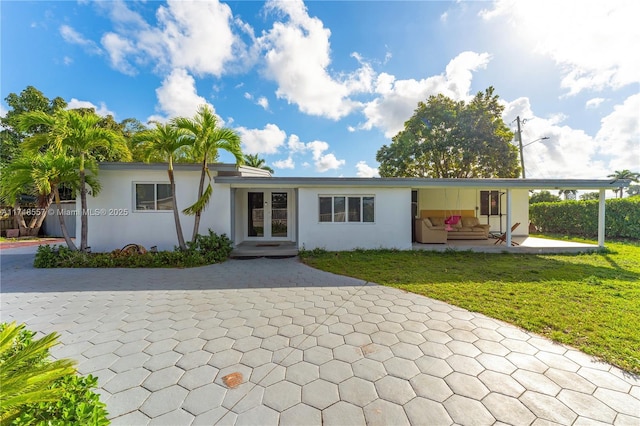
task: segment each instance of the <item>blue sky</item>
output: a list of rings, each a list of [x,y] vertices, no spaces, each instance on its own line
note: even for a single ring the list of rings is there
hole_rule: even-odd
[[[144,121],[194,115],[199,104],[210,103],[226,126],[236,129],[242,137],[244,152],[260,154],[279,176],[377,176],[376,151],[400,130],[420,101],[440,92],[455,99],[465,100],[493,85],[505,106],[504,120],[514,128],[516,115],[524,119],[523,138],[525,166],[529,178],[604,178],[615,170],[640,171],[640,56],[636,53],[640,38],[640,1],[489,1],[475,2],[411,1],[173,1],[1,1],[1,49],[0,95],[2,99],[32,84],[50,98],[63,97],[71,107],[92,106],[101,114],[112,114],[118,121],[131,117]],[[2,101],[0,114],[9,107]]]

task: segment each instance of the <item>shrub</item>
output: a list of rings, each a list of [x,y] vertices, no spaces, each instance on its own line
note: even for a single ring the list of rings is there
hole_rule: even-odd
[[[198,235],[195,242],[187,244],[187,250],[182,250],[176,247],[173,251],[150,252],[135,250],[115,250],[110,253],[86,253],[78,251],[72,251],[62,246],[51,246],[43,245],[38,248],[34,262],[34,267],[41,268],[71,267],[82,268],[100,268],[109,267],[132,268],[179,267],[194,267],[223,262],[227,259],[232,250],[232,242],[225,234],[219,235],[209,229],[208,235]]]
[[[0,423],[18,425],[108,425],[106,405],[100,401],[99,396],[90,389],[97,387],[97,379],[91,375],[84,377],[77,375],[72,361],[67,359],[53,360],[49,359],[49,349],[57,343],[58,334],[54,333],[33,341],[34,332],[25,329],[24,325],[2,323],[0,327],[0,381],[2,385],[0,392]]]
[[[590,237],[597,237],[598,227],[598,207],[599,201],[591,200],[580,201],[550,202],[532,204],[529,208],[531,221],[537,228],[546,233],[558,233]],[[605,233],[608,237],[640,239],[640,196],[621,199],[606,199]]]

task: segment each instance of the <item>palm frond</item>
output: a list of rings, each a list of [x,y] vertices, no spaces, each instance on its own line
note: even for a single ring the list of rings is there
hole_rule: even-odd
[[[192,205],[181,211],[185,214],[190,215],[194,215],[199,212],[204,211],[210,200],[213,190],[211,184],[209,183],[202,196]]]

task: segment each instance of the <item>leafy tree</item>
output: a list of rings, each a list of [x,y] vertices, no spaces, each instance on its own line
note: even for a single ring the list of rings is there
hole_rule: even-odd
[[[638,182],[640,178],[640,173],[634,172],[626,169],[620,171],[616,170],[613,174],[608,175],[607,177],[613,178],[616,180],[629,180],[633,182]],[[622,198],[624,187],[619,187],[618,189],[613,191],[618,195],[619,198]]]
[[[0,132],[0,164],[5,165],[20,154],[20,145],[24,138],[28,136],[26,133],[18,129],[17,122],[20,115],[26,112],[41,111],[48,114],[53,114],[55,111],[66,108],[67,104],[62,98],[58,97],[51,100],[33,86],[28,86],[19,94],[11,93],[4,99],[9,109],[4,117],[0,117],[0,124],[3,128]],[[47,130],[46,126],[35,126],[30,131],[32,134],[45,132]]]
[[[163,161],[168,161],[168,167],[167,171],[170,183],[172,196],[172,208],[179,246],[181,249],[186,250],[186,246],[180,221],[180,212],[178,211],[174,169],[173,165],[176,154],[184,149],[185,145],[189,142],[186,138],[186,131],[175,127],[169,124],[162,124],[155,122],[155,129],[151,129],[139,132],[135,135],[134,139],[142,150],[146,161],[147,161],[155,155],[156,159],[159,155]]]
[[[495,95],[493,87],[489,87],[485,92],[479,92],[468,104],[462,101],[456,101],[441,94],[429,97],[426,103],[420,102],[412,117],[405,124],[405,128],[394,137],[391,144],[382,146],[375,157],[380,164],[379,172],[382,177],[478,178],[505,177],[517,177],[520,171],[517,148],[511,142],[513,135],[500,116],[505,108],[498,101],[499,97]]]
[[[530,197],[529,204],[533,204],[543,202],[557,202],[561,201],[560,197],[556,196],[548,191],[544,190],[539,192],[533,193]]]
[[[640,185],[630,185],[627,189],[626,193],[630,196],[640,195]]]
[[[90,113],[83,114],[74,110],[58,110],[53,114],[48,114],[40,111],[24,113],[18,121],[18,127],[23,131],[28,131],[36,126],[47,126],[47,133],[35,134],[23,142],[27,149],[35,150],[44,147],[65,155],[78,159],[79,188],[81,203],[81,239],[80,250],[86,251],[88,238],[87,183],[87,170],[93,173],[97,173],[97,167],[87,167],[95,162],[94,151],[103,146],[110,152],[118,153],[123,159],[130,160],[130,153],[122,135],[114,131],[99,126],[101,119],[98,115]],[[97,187],[93,187],[93,194],[96,194]]]
[[[582,194],[581,194],[579,198],[582,200],[599,200],[599,192],[590,192]]]
[[[202,212],[207,206],[211,197],[213,189],[211,185],[212,176],[208,167],[209,162],[218,160],[218,151],[222,149],[232,154],[235,158],[238,166],[244,164],[244,158],[241,148],[241,141],[239,136],[234,130],[218,126],[218,119],[209,105],[201,105],[193,119],[181,117],[176,118],[171,122],[177,127],[186,131],[190,142],[189,151],[192,159],[201,163],[202,168],[198,191],[198,199],[193,205],[183,210],[184,214],[195,215],[193,234],[191,241],[195,242],[198,235],[199,225]],[[205,190],[205,181],[208,177],[208,184]]]
[[[266,170],[273,175],[274,171],[271,167],[266,165],[266,160],[259,158],[257,154],[245,154],[244,159],[245,165],[256,168]]]

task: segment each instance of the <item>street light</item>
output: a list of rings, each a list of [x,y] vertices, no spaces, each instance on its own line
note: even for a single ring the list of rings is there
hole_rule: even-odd
[[[523,145],[522,141],[521,122],[520,117],[518,116],[516,117],[517,123],[517,132],[520,150],[520,157],[522,169],[522,178],[525,179],[526,177],[524,161],[523,148],[536,142],[542,140],[546,140],[550,137],[543,137],[527,143],[527,144]],[[522,120],[523,124],[527,120]]]

